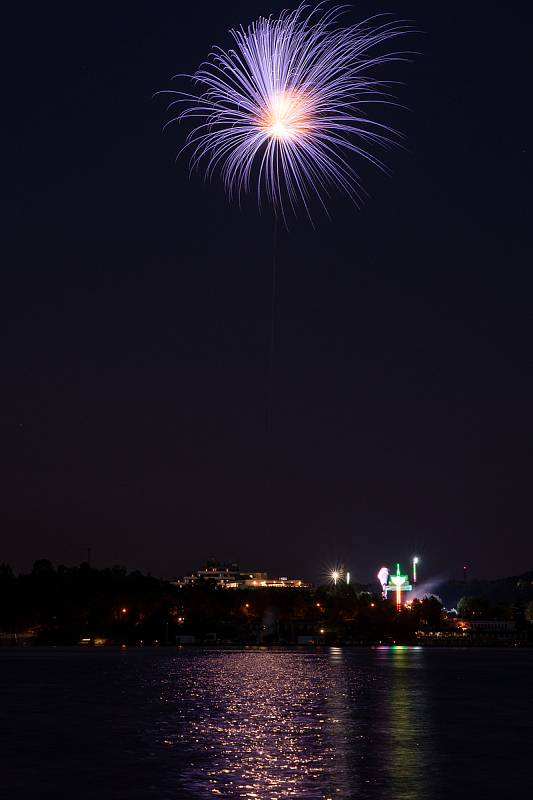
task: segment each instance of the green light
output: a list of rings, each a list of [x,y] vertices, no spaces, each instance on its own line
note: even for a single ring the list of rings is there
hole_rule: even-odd
[[[390,576],[390,582],[395,586],[396,596],[396,603],[398,612],[401,608],[401,595],[402,591],[409,591],[413,588],[408,582],[408,575],[400,575],[400,565],[401,564],[397,563],[397,567],[396,574]]]

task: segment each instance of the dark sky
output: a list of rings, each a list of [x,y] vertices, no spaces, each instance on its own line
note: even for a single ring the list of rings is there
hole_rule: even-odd
[[[412,65],[400,66],[401,100],[412,110],[392,112],[391,121],[407,133],[407,149],[387,156],[393,177],[362,169],[369,198],[361,212],[338,196],[331,202],[332,222],[320,217],[315,231],[302,217],[278,238],[278,307],[274,366],[272,518],[269,522],[269,462],[265,415],[271,292],[272,220],[250,198],[241,208],[228,204],[218,181],[208,186],[173,159],[184,137],[181,129],[161,134],[165,104],[151,96],[177,72],[193,70],[214,43],[228,44],[227,28],[284,7],[282,2],[172,3],[14,4],[3,17],[8,83],[2,99],[7,201],[0,314],[2,381],[0,406],[1,558],[24,570],[39,556],[69,564],[82,561],[91,545],[96,566],[118,563],[172,577],[210,556],[237,560],[245,567],[317,579],[327,564],[344,558],[357,579],[368,580],[382,565],[420,553],[426,575],[459,574],[465,562],[475,575],[496,576],[533,569],[532,502],[533,404],[531,295],[533,288],[531,11],[523,4],[435,3],[394,0],[356,4],[353,20],[384,9],[414,20],[423,33],[408,44],[421,52]]]

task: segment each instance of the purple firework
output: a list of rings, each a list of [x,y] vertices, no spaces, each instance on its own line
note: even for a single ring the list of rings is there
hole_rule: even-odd
[[[263,194],[284,216],[284,206],[288,203],[294,211],[302,204],[310,215],[309,199],[315,194],[326,210],[326,199],[332,186],[345,192],[357,203],[361,192],[359,178],[351,163],[350,154],[355,154],[383,169],[385,165],[370,151],[373,145],[390,146],[399,135],[391,128],[370,118],[367,112],[371,104],[392,102],[386,83],[372,76],[376,67],[402,58],[403,54],[383,50],[383,45],[413,29],[405,23],[383,14],[352,26],[340,27],[338,23],[342,8],[326,8],[321,4],[314,8],[302,3],[295,11],[282,11],[278,19],[262,17],[248,27],[230,31],[236,47],[227,51],[217,47],[191,78],[199,93],[171,92],[179,96],[168,108],[181,103],[185,106],[170,122],[193,118],[201,120],[188,136],[183,150],[191,148],[191,170],[203,166],[207,179],[219,170],[229,197],[239,196],[255,187],[260,205]]]

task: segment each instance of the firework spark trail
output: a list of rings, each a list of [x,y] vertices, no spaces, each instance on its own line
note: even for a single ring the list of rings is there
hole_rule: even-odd
[[[182,151],[191,148],[191,171],[204,166],[206,179],[219,170],[228,195],[239,199],[255,186],[260,207],[263,195],[285,217],[286,203],[295,211],[302,204],[310,217],[310,199],[315,195],[327,212],[326,203],[332,188],[346,192],[357,205],[362,191],[358,175],[350,162],[352,153],[385,170],[380,159],[370,151],[373,145],[386,147],[398,142],[400,135],[390,127],[369,118],[368,111],[372,103],[395,103],[388,90],[391,84],[372,76],[376,68],[391,62],[406,59],[406,52],[379,52],[394,39],[413,30],[408,23],[382,14],[348,27],[339,27],[339,18],[346,7],[327,8],[321,3],[314,8],[303,3],[295,11],[282,11],[278,19],[261,17],[248,27],[230,31],[236,46],[226,51],[216,46],[194,75],[188,76],[199,89],[197,94],[169,90],[176,97],[168,107],[185,106],[166,124],[187,119],[199,119],[199,124],[189,133]]]

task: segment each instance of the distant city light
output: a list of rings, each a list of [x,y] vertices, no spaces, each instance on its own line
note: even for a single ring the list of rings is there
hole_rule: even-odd
[[[347,571],[346,576],[346,582],[348,586],[350,583],[350,573],[351,572]]]
[[[127,609],[128,608],[124,607],[121,610],[122,615],[127,613]]]
[[[338,580],[340,576],[340,573],[336,570],[332,572],[331,577],[336,587]]]
[[[396,596],[396,604],[398,612],[401,609],[403,592],[412,591],[416,583],[416,565],[420,560],[417,556],[412,558],[413,572],[413,585],[410,584],[408,575],[402,575],[400,572],[400,564],[396,563],[396,572],[392,575],[387,567],[382,567],[379,571],[377,576],[382,588],[382,595],[385,600],[388,596],[388,592],[394,592]]]
[[[387,595],[387,591],[386,587],[388,583],[389,579],[389,569],[386,567],[382,567],[379,571],[377,577],[382,587],[382,594],[385,599]]]
[[[401,601],[402,591],[409,591],[413,588],[408,582],[407,575],[401,575],[400,570],[400,564],[397,563],[396,575],[390,575],[390,583],[395,586],[396,600],[396,606],[399,612],[401,608]]]

